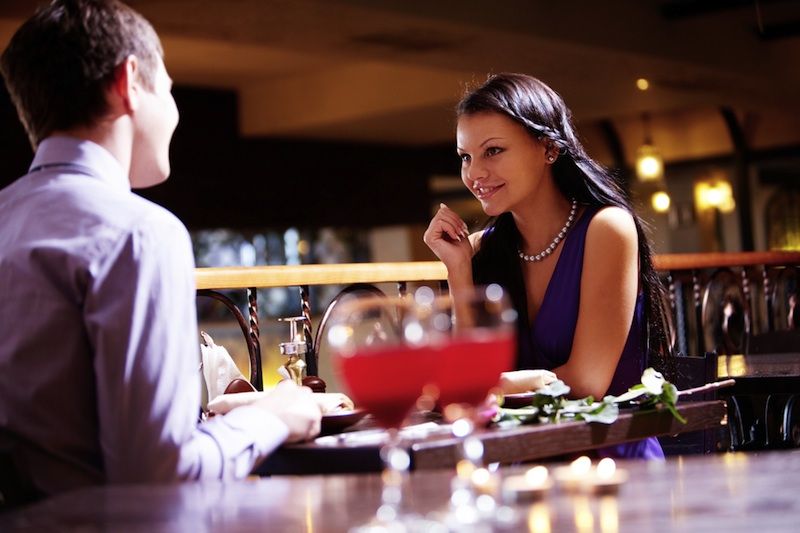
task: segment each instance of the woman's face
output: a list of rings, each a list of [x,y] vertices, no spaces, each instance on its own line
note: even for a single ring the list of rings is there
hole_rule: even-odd
[[[462,161],[461,176],[466,186],[480,202],[484,211],[491,216],[496,216],[525,204],[533,199],[543,180],[548,163],[546,145],[530,135],[524,127],[503,114],[492,111],[460,116],[457,126],[457,151]]]

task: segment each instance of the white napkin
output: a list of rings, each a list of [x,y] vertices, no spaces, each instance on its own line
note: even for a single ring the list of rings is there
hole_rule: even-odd
[[[262,392],[247,392],[231,394],[223,394],[210,401],[208,405],[208,410],[218,414],[224,414],[237,407],[248,405],[268,395],[271,391],[264,391]],[[345,395],[340,393],[314,393],[313,397],[321,408],[323,414],[327,414],[341,410],[350,410],[354,409],[354,405],[351,399]]]
[[[201,345],[202,364],[203,374],[207,389],[209,401],[212,401],[219,396],[223,394],[226,388],[234,379],[239,378],[247,380],[237,367],[230,355],[224,347],[215,344],[210,335],[201,330],[200,334],[204,342]]]
[[[534,391],[551,383],[557,379],[556,374],[547,370],[521,370],[517,371],[506,372],[502,373],[500,384],[504,394],[509,394],[520,393]]]

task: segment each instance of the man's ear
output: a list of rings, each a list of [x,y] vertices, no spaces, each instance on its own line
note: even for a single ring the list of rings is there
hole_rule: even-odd
[[[116,67],[111,88],[113,98],[121,107],[120,112],[130,113],[134,112],[139,106],[139,99],[141,88],[137,81],[139,74],[138,59],[133,55],[129,55],[121,64]]]

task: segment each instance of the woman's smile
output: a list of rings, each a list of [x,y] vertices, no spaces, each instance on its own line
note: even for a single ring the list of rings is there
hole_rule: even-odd
[[[505,185],[502,184],[493,186],[485,185],[473,185],[473,191],[474,195],[480,200],[487,200],[493,196],[500,189]]]

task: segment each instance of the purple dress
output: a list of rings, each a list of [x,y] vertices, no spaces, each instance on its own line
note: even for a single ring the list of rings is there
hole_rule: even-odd
[[[520,291],[517,284],[521,279],[521,269],[517,263],[520,279],[512,279],[510,285],[517,288],[515,302],[520,317],[518,363],[517,369],[553,369],[566,363],[570,355],[578,317],[580,298],[580,287],[586,235],[590,221],[600,208],[588,205],[563,242],[563,247],[537,315],[531,327],[528,327],[527,304],[524,288]],[[643,296],[640,292],[636,302],[631,328],[620,359],[608,391],[611,395],[620,395],[639,382],[645,365],[645,324]],[[596,450],[601,457],[634,458],[664,460],[663,452],[657,439],[653,437],[641,441],[628,443]],[[485,237],[499,226],[495,224]],[[475,279],[485,283],[486,279]],[[513,247],[511,253],[516,258]],[[481,259],[475,254],[479,264]],[[487,265],[482,265],[484,273]]]

